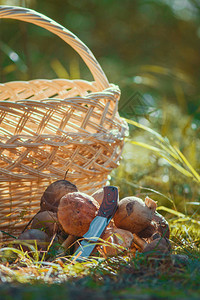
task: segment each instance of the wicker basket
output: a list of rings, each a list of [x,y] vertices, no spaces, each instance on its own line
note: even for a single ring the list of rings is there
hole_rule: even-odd
[[[41,196],[47,186],[52,182],[58,179],[63,179],[67,169],[68,170],[67,179],[77,185],[80,190],[89,194],[100,187],[106,184],[110,172],[118,165],[123,146],[123,139],[127,132],[127,124],[118,116],[118,103],[120,96],[120,91],[118,87],[109,83],[103,71],[88,47],[72,33],[59,24],[47,17],[32,10],[20,7],[0,6],[0,18],[12,18],[32,23],[47,29],[61,38],[77,51],[91,71],[95,81],[89,82],[82,80],[70,80],[62,79],[48,80],[42,79],[25,82],[17,81],[0,84],[0,221],[0,229],[12,235],[17,235],[34,214],[38,211]]]

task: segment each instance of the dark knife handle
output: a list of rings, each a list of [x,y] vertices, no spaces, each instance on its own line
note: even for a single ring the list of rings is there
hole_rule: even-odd
[[[118,206],[119,199],[117,187],[111,186],[108,186],[104,187],[104,197],[101,205],[98,212],[97,216],[99,216],[107,218],[111,218],[115,213]]]

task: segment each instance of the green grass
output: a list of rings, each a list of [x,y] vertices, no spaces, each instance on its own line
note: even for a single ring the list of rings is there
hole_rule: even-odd
[[[1,283],[1,299],[56,299],[59,294],[59,299],[84,299],[88,298],[93,299],[179,299],[198,299],[198,295],[200,291],[199,283],[200,277],[200,261],[191,257],[186,264],[181,263],[174,266],[171,261],[159,261],[155,259],[147,260],[144,256],[139,256],[138,258],[126,260],[122,257],[108,260],[103,262],[96,266],[90,266],[90,273],[85,276],[72,276],[60,283],[56,283],[58,278],[53,279],[51,283],[44,284],[43,280],[34,278],[30,281],[26,283],[19,283],[17,280],[12,283]]]

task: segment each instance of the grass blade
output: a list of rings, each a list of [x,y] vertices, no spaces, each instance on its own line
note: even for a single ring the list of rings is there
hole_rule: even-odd
[[[135,121],[129,119],[123,118],[127,123],[133,125],[146,131],[152,134],[157,137],[160,141],[164,142],[165,141],[163,137],[158,133],[150,128]]]
[[[169,208],[168,208],[164,206],[161,206],[157,207],[157,210],[161,210],[167,212],[176,216],[180,218],[181,219],[183,219],[183,221],[187,221],[186,220],[198,225],[200,225],[200,221],[190,218],[192,217],[187,216],[184,214]]]
[[[178,154],[182,160],[191,171],[196,178],[199,183],[200,181],[200,176],[196,171],[191,165],[186,158],[177,147],[174,147]]]
[[[128,123],[146,131],[152,134],[153,134],[156,139],[153,141],[155,142],[157,146],[149,145],[151,144],[131,140],[129,139],[125,140],[132,144],[151,150],[155,152],[161,157],[165,159],[168,163],[184,175],[193,178],[196,182],[200,182],[200,176],[177,147],[175,145],[174,147],[170,145],[168,138],[164,138],[158,133],[150,128],[138,123],[138,122],[132,120],[126,119],[125,119],[127,123]]]

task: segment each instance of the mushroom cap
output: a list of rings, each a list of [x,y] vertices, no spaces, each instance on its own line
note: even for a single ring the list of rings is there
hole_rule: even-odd
[[[58,207],[58,220],[61,225],[63,229],[66,233],[80,237],[84,235],[89,229],[90,224],[95,217],[99,206],[98,202],[92,197],[84,193],[78,192],[73,192],[75,193],[70,193],[66,195],[61,198],[60,203]]]
[[[100,190],[95,191],[92,195],[92,196],[99,204],[100,206],[102,202],[104,197],[104,189],[102,188],[98,189]]]
[[[46,211],[44,210],[55,212],[57,212],[58,207],[60,200],[65,194],[78,191],[78,189],[75,185],[70,182],[66,180],[58,180],[49,185],[46,189],[41,198],[40,205],[41,211]]]
[[[117,210],[114,216],[114,221],[116,226],[119,228],[127,230],[133,233],[137,233],[141,231],[151,224],[149,223],[151,223],[155,210],[155,206],[147,206],[147,204],[141,199],[137,197],[131,196],[129,197],[123,198],[119,203],[118,209]]]
[[[138,233],[138,236],[141,238],[150,238],[156,231],[156,226],[155,222],[151,221],[151,222],[148,226]]]
[[[123,248],[119,249],[121,248],[116,247],[116,245],[121,246],[127,249],[130,249],[131,246],[133,241],[133,234],[130,232],[126,230],[120,229],[114,226],[115,227],[107,227],[104,233],[101,238],[107,242],[113,244],[113,246],[111,245],[106,245],[106,244],[100,247],[106,256],[114,256],[118,254],[123,251]]]
[[[144,229],[138,233],[138,236],[142,238],[151,238],[153,235],[154,234],[158,233],[160,236],[164,236],[167,238],[169,238],[170,234],[170,231],[168,223],[163,216],[156,212],[155,212],[152,219],[151,224],[149,225]]]
[[[50,241],[50,240],[47,234],[44,232],[40,230],[36,229],[29,229],[19,235],[18,240],[27,242],[29,244],[35,247],[35,243],[36,241],[37,245],[38,250],[46,250],[48,245]],[[30,249],[26,246],[22,245],[23,250],[26,251],[30,251]]]
[[[31,229],[38,229],[42,230],[48,234],[48,236],[52,237],[54,234],[58,232],[59,228],[59,226],[56,213],[54,213],[50,211],[43,211],[38,213],[37,213],[34,218],[31,225]]]
[[[155,212],[153,216],[153,222],[156,223],[158,234],[159,232],[161,236],[165,235],[164,236],[169,239],[170,233],[169,225],[165,218],[160,214],[157,212]]]
[[[160,238],[162,237],[154,239],[151,243],[150,243],[145,246],[142,252],[145,253],[150,252],[151,255],[155,257],[159,256],[163,256],[164,255],[169,254],[169,253],[171,249],[171,245],[168,239],[166,238]]]

